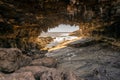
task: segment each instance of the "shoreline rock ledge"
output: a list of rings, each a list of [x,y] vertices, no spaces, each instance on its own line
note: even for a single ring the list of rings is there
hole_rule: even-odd
[[[22,53],[22,51],[16,48],[0,48],[0,80],[81,80],[71,71],[65,71],[58,69],[57,68],[57,60],[51,57],[46,57],[32,60],[32,58]]]

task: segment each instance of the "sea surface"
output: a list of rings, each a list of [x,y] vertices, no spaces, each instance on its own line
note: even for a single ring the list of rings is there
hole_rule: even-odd
[[[39,37],[52,37],[54,40],[51,42],[49,42],[51,43],[46,46],[47,48],[51,48],[55,46],[56,46],[62,42],[70,40],[77,38],[76,36],[69,36],[70,33],[75,31],[79,29],[79,26],[75,25],[59,24],[61,25],[59,25],[54,28],[49,29],[48,32],[42,32]]]
[[[76,36],[69,36],[70,32],[46,32],[48,33],[43,33],[38,37],[52,37],[53,39],[53,41],[49,43],[46,47],[47,48],[51,48],[55,46],[56,46],[62,42],[75,39],[75,38],[79,38]]]

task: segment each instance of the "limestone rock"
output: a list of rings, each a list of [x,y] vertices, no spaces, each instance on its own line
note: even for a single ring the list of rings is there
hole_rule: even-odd
[[[4,48],[0,48],[0,71],[3,72],[8,73],[13,72],[23,66],[24,66],[28,65],[31,61],[32,59],[30,57],[23,55],[21,51],[19,49],[15,48],[8,48],[10,49]]]

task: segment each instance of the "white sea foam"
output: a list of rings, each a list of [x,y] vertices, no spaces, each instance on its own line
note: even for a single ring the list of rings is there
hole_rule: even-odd
[[[51,43],[47,45],[47,48],[52,48],[50,47],[55,46],[60,43],[68,40],[72,40],[78,37],[74,36],[69,36],[69,34],[68,33],[64,33],[64,34],[59,35],[61,36],[55,37],[55,38]]]

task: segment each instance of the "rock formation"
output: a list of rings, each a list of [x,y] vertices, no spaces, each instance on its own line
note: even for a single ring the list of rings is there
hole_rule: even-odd
[[[47,57],[40,59],[36,59],[32,61],[30,65],[33,66],[44,66],[52,68],[56,68],[57,67],[57,63],[58,63],[56,59],[48,57]]]
[[[28,65],[29,65],[32,60],[31,58],[27,56],[22,54],[22,53],[19,49],[13,48],[5,49],[7,48],[0,48],[0,72],[9,73],[13,72],[20,68],[21,67]]]
[[[94,38],[98,37],[103,40],[106,39],[110,41],[112,39],[111,38],[116,41],[119,41],[120,37],[120,6],[120,1],[118,0],[66,0],[0,0],[0,48],[1,46],[0,53],[0,71],[6,73],[10,73],[15,71],[15,73],[10,74],[6,74],[0,73],[0,80],[12,80],[17,79],[22,80],[20,79],[29,80],[57,80],[55,79],[62,80],[77,80],[76,76],[73,75],[75,74],[70,73],[62,72],[53,68],[47,68],[50,67],[56,67],[56,60],[54,63],[54,59],[46,58],[40,60],[39,58],[43,57],[45,55],[41,56],[38,54],[42,54],[42,51],[40,51],[44,44],[39,44],[36,39],[42,31],[46,31],[50,28],[52,28],[60,24],[69,24],[71,25],[76,24],[80,26],[82,35],[87,36],[94,37]],[[19,70],[18,70],[20,67],[28,65],[28,64],[33,66],[30,66],[24,67]],[[35,60],[33,59],[38,59],[34,61],[30,64],[31,60]],[[119,62],[118,65],[115,66],[119,66]],[[6,48],[11,48],[9,49]],[[20,48],[18,49],[15,48]],[[42,65],[41,67],[39,66]],[[45,67],[42,66],[47,66]]]
[[[1,0],[0,3],[0,46],[3,47],[13,47],[22,48],[25,50],[29,48],[31,43],[31,42],[28,41],[32,38],[36,39],[37,36],[43,31],[47,31],[48,28],[54,27],[62,23],[67,24],[78,24],[82,30],[82,32],[84,35],[91,36],[100,35],[98,36],[105,34],[104,37],[108,37],[119,38],[119,24],[120,18],[119,14],[120,14],[119,4],[120,4],[119,0],[95,0],[91,1],[83,0],[35,0],[37,1],[31,0],[25,0],[27,1],[21,0],[14,0],[10,1],[6,0]],[[68,4],[69,6],[69,11],[67,8]],[[70,17],[71,15],[72,19]],[[113,34],[110,33],[112,32]]]
[[[36,59],[32,60],[32,58],[22,53],[19,49],[15,48],[8,48],[10,49],[4,48],[0,48],[0,80],[78,80],[78,77],[72,72],[67,72],[60,70],[56,69],[57,65],[57,60],[53,58],[47,57]]]

